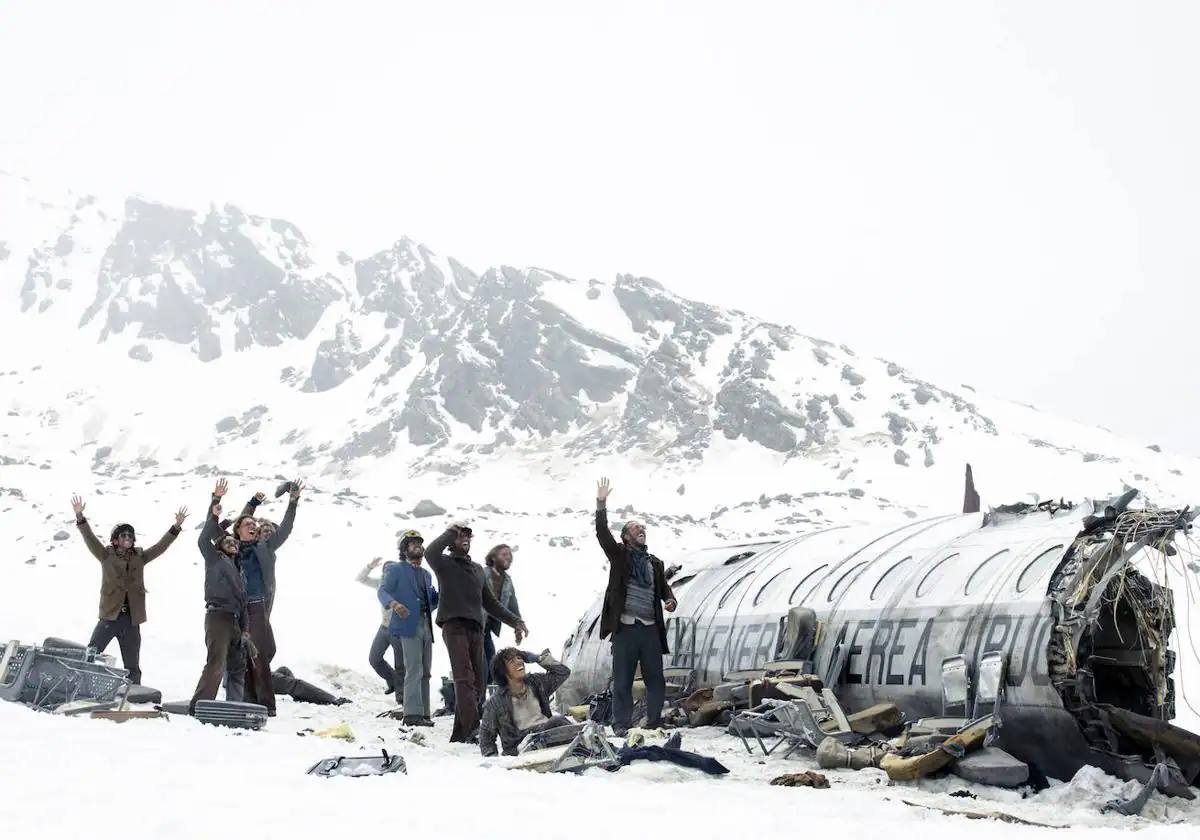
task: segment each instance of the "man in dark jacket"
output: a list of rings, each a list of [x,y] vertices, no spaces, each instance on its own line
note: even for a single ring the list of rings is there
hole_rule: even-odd
[[[231,535],[221,535],[219,524],[220,504],[213,504],[197,542],[205,563],[204,595],[205,599],[205,641],[207,653],[205,665],[190,704],[193,713],[197,700],[215,700],[231,648],[236,651],[239,638],[248,648],[252,648],[248,631],[247,598],[242,571],[238,564],[239,541]]]
[[[632,688],[635,674],[639,663],[646,688],[647,727],[659,727],[665,695],[663,657],[668,651],[663,610],[674,611],[677,602],[666,579],[663,562],[647,551],[645,526],[634,520],[627,522],[621,530],[621,543],[617,543],[608,528],[606,502],[611,490],[609,480],[605,477],[598,483],[595,519],[597,538],[609,561],[609,578],[601,614],[600,638],[612,637],[613,677],[613,730],[616,735],[623,736],[631,725],[633,703]]]
[[[299,499],[305,484],[299,480],[288,482],[289,503],[282,520],[277,526],[270,520],[262,518],[255,519],[255,555],[260,566],[264,585],[266,611],[268,619],[272,611],[276,590],[276,553],[288,539],[293,529]],[[266,498],[266,493],[258,492],[247,503],[239,517],[253,517]]]
[[[467,742],[474,736],[485,690],[481,615],[484,611],[527,636],[528,629],[522,620],[500,605],[485,582],[483,568],[469,557],[472,531],[465,523],[456,522],[443,534],[428,544],[425,557],[437,577],[440,596],[436,622],[441,629],[449,657],[455,685],[455,719],[450,742]]]
[[[496,739],[499,735],[503,755],[516,755],[520,743],[529,734],[572,723],[564,717],[551,715],[550,696],[570,675],[570,669],[553,659],[548,649],[538,656],[513,648],[505,648],[494,657],[491,670],[494,683],[499,687],[485,706],[480,726],[479,745],[483,756],[497,755]],[[526,674],[525,664],[536,662],[547,672],[544,674]]]
[[[144,566],[165,552],[179,534],[188,513],[182,506],[175,516],[175,523],[157,543],[146,549],[134,548],[135,534],[132,525],[120,524],[111,531],[109,546],[101,545],[83,514],[86,505],[80,497],[74,496],[71,501],[79,531],[88,550],[102,565],[102,578],[98,622],[88,644],[102,653],[115,637],[118,641],[124,666],[133,684],[141,684],[140,654],[141,638],[140,625],[146,621]]]

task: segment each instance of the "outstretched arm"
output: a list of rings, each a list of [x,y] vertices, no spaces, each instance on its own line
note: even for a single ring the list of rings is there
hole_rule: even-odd
[[[221,508],[219,503],[213,503],[206,518],[204,525],[198,538],[198,547],[206,561],[213,559],[219,550],[214,546],[213,541],[220,532],[218,518]]]
[[[425,559],[435,572],[445,568],[446,563],[452,562],[445,555],[445,551],[457,535],[457,531],[452,528],[446,530],[443,534],[433,540],[426,546]]]
[[[258,507],[265,497],[263,493],[258,493],[248,501],[239,514],[239,518],[245,516],[255,516]]]
[[[595,523],[597,539],[605,554],[611,559],[621,551],[621,547],[612,535],[608,527],[606,503],[611,490],[611,486],[607,478],[602,478],[597,487],[597,505],[595,515]]]
[[[142,558],[144,563],[148,563],[163,554],[181,532],[183,523],[188,515],[187,507],[181,507],[176,516],[176,521],[158,542],[143,551]]]
[[[70,499],[75,516],[76,524],[89,551],[97,560],[103,560],[105,556],[105,551],[104,547],[95,536],[83,513],[86,506],[80,496],[76,495]]]
[[[375,558],[368,564],[356,575],[355,580],[360,583],[373,589],[378,589],[382,582],[382,576],[374,576],[370,573],[381,563],[381,558]]]
[[[287,509],[282,521],[272,536],[267,540],[267,544],[273,549],[277,549],[283,545],[288,539],[293,528],[298,501],[298,495],[293,495],[290,501]]]

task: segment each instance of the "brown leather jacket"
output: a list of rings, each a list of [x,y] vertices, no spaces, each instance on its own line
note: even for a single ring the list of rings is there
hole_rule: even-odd
[[[105,546],[98,540],[84,517],[78,517],[76,522],[86,546],[102,567],[102,578],[99,607],[99,618],[103,620],[115,620],[120,613],[122,606],[128,598],[131,621],[136,625],[146,622],[145,591],[143,572],[145,565],[160,556],[171,544],[180,533],[180,528],[173,525],[157,543],[146,549],[135,547],[127,552],[120,552],[112,545]]]

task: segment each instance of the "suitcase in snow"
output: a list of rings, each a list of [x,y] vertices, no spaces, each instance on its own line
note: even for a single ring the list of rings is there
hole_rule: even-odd
[[[221,726],[257,730],[265,726],[268,719],[268,711],[265,706],[253,703],[209,700],[198,700],[195,705],[194,717],[203,722]]]

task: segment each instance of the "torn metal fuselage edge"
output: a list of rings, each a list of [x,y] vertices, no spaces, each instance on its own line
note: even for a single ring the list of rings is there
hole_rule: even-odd
[[[1055,502],[994,508],[988,512],[929,517],[900,525],[837,526],[779,541],[706,549],[678,558],[683,567],[671,580],[679,606],[667,620],[668,653],[663,664],[694,673],[695,688],[711,687],[781,659],[806,659],[847,709],[894,702],[910,719],[946,714],[944,668],[954,659],[966,672],[965,714],[980,708],[987,659],[1003,659],[1003,683],[996,706],[998,745],[1053,778],[1068,779],[1083,765],[1093,764],[1123,778],[1146,781],[1160,757],[1174,764],[1172,792],[1183,795],[1200,773],[1200,737],[1167,722],[1174,716],[1173,656],[1167,645],[1174,623],[1171,592],[1134,567],[1155,568],[1178,534],[1190,530],[1194,511],[1128,507],[1135,493],[1087,507]],[[581,617],[562,654],[574,673],[559,691],[559,701],[571,706],[606,688],[612,670],[609,640],[599,638],[600,599]]]
[[[1200,736],[1168,723],[1175,716],[1174,655],[1168,643],[1175,624],[1173,593],[1134,566],[1143,555],[1153,567],[1176,553],[1175,536],[1189,531],[1198,512],[1193,509],[1129,508],[1138,491],[1132,490],[1112,500],[1096,504],[1052,576],[1047,593],[1053,619],[1047,649],[1048,675],[1062,702],[1061,708],[1001,707],[996,741],[1050,774],[1074,769],[1078,752],[1087,755],[1091,763],[1124,779],[1150,780],[1156,764],[1165,761],[1169,770],[1163,791],[1192,799],[1189,787],[1200,781]]]

